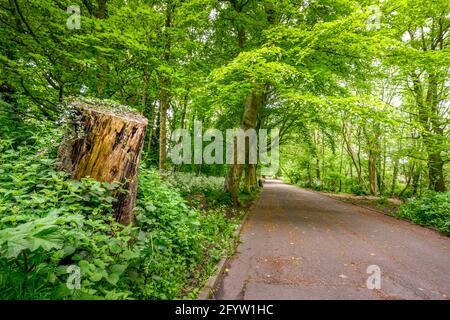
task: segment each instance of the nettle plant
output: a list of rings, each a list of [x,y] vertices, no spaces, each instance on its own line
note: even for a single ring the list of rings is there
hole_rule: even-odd
[[[170,173],[166,173],[165,177],[168,182],[178,189],[183,194],[187,194],[203,192],[204,193],[221,192],[223,189],[224,181],[224,177],[218,177],[210,176],[198,175],[194,173],[182,172],[174,172]]]
[[[137,224],[124,226],[116,222],[113,216],[114,194],[121,186],[117,184],[101,183],[89,178],[74,181],[65,173],[55,171],[56,143],[49,140],[58,133],[45,133],[32,139],[32,143],[14,143],[0,140],[0,298],[5,299],[169,299],[185,297],[195,298],[196,288],[212,269],[215,263],[227,250],[231,250],[230,239],[239,219],[228,220],[222,210],[213,210],[203,213],[188,206],[179,192],[160,178],[156,171],[142,167],[140,171],[137,205],[135,212]],[[72,286],[72,270],[79,270],[79,286]]]
[[[135,230],[131,227],[125,227],[115,222],[112,215],[112,205],[115,200],[112,196],[112,192],[121,186],[117,184],[102,183],[88,178],[77,181],[72,180],[65,174],[54,170],[55,161],[52,157],[52,150],[42,145],[50,145],[41,140],[36,148],[25,146],[12,149],[8,142],[3,141],[0,147],[0,234],[0,297],[5,298],[63,298],[75,295],[82,296],[109,295],[114,296],[114,290],[127,266],[136,254],[128,251],[128,243],[134,236]],[[76,292],[67,288],[66,282],[69,275],[67,270],[70,265],[80,266],[82,274],[82,289]],[[102,281],[106,286],[99,291],[97,283]],[[118,297],[124,297],[129,293],[122,291]]]

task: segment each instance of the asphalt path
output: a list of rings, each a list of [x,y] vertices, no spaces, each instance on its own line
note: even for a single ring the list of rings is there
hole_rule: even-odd
[[[429,229],[364,208],[332,199],[327,196],[286,184],[276,180],[268,180],[265,184],[259,199],[243,227],[240,244],[237,249],[237,254],[229,261],[216,294],[216,299],[437,299],[450,299],[450,238]]]

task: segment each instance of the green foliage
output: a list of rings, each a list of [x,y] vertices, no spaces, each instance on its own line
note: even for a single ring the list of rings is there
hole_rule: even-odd
[[[224,177],[218,177],[199,175],[192,173],[176,172],[168,173],[164,179],[175,187],[184,195],[195,193],[205,193],[218,192],[223,190],[224,184]]]
[[[217,207],[224,205],[231,205],[231,200],[228,194],[224,193],[224,177],[219,177],[200,175],[193,173],[177,172],[165,173],[165,180],[180,191],[182,195],[191,197],[196,195],[205,196],[208,206]]]
[[[231,248],[230,238],[237,225],[238,218],[227,219],[223,210],[216,209],[201,213],[187,206],[180,193],[169,184],[163,182],[155,171],[142,167],[136,212],[137,225],[125,227],[117,223],[112,216],[113,194],[121,185],[103,183],[87,178],[77,181],[72,180],[65,174],[54,170],[54,148],[48,142],[50,136],[58,134],[54,133],[33,137],[34,144],[23,144],[15,149],[11,148],[12,142],[2,140],[0,146],[0,298],[7,299],[170,299],[185,297],[195,297],[196,289],[211,271],[215,262]],[[81,289],[71,291],[66,284],[70,273],[68,268],[73,265],[81,268]]]
[[[413,222],[421,225],[433,227],[446,234],[450,235],[450,192],[440,193],[430,191],[426,191],[418,198],[409,200],[402,206],[398,212],[398,216],[412,221]]]
[[[138,203],[136,211],[139,226],[143,230],[147,230],[142,245],[147,249],[143,251],[150,255],[143,272],[150,277],[151,281],[147,281],[147,293],[154,297],[164,299],[177,297],[191,276],[208,266],[203,264],[205,257],[213,257],[212,262],[217,261],[229,245],[228,240],[236,225],[237,220],[226,220],[223,210],[212,210],[201,214],[196,210],[189,208],[179,193],[169,184],[162,182],[157,173],[150,169],[141,168]]]
[[[353,184],[350,189],[352,194],[359,195],[368,195],[368,192],[366,188],[362,185],[358,184]]]

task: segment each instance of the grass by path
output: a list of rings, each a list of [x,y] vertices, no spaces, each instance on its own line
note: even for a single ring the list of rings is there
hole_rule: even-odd
[[[373,196],[359,196],[350,194],[340,193],[318,192],[334,199],[371,209],[378,211],[391,216],[397,216],[397,212],[400,207],[403,203],[400,199],[392,198],[388,198]]]

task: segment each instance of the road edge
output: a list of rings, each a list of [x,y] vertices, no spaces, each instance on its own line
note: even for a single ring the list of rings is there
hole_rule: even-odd
[[[396,215],[389,214],[380,210],[371,207],[353,203],[354,202],[349,202],[333,197],[325,192],[318,191],[308,188],[303,188],[294,184],[289,183],[284,181],[286,184],[302,189],[318,194],[322,195],[339,202],[345,204],[347,204],[371,211],[397,220],[406,222],[414,226],[415,226],[429,230],[434,232],[441,236],[448,237],[450,237],[450,235],[448,235],[435,228],[432,226],[427,226],[418,224],[408,219],[400,217]]]
[[[233,257],[235,253],[233,255],[222,257],[216,265],[216,272],[208,278],[206,283],[198,295],[196,300],[213,300],[217,287],[221,278],[224,273],[225,268],[229,259]],[[254,209],[260,197],[261,191],[260,191],[257,196],[253,199],[251,204],[246,212],[243,217],[239,226],[234,232],[232,237],[234,240],[234,250],[236,250],[240,242],[240,236],[242,232],[243,227],[247,221],[249,216]]]

